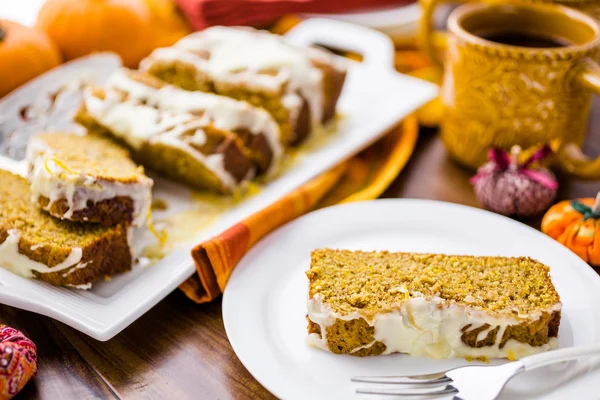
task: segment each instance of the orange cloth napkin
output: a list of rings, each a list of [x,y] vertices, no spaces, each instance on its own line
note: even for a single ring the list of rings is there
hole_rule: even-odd
[[[271,22],[284,15],[296,13],[334,13],[353,12],[368,9],[385,7],[410,3],[414,0],[349,0],[337,1],[315,0],[175,0],[194,29],[200,30],[212,25],[257,25]]]
[[[231,273],[244,254],[264,236],[280,226],[314,209],[338,203],[378,198],[396,177],[409,159],[418,138],[418,125],[416,117],[412,116],[405,119],[401,124],[382,139],[361,153],[300,187],[272,205],[251,216],[217,236],[195,247],[191,252],[198,272],[181,285],[180,289],[192,300],[199,303],[212,301],[222,293]]]

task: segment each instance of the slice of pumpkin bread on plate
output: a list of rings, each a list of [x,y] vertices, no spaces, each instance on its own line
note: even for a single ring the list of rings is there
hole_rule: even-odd
[[[372,252],[320,249],[313,252],[309,272],[308,328],[310,344],[328,351],[359,356],[386,354],[398,352],[437,358],[463,357],[469,359],[508,358],[513,359],[556,348],[561,315],[560,299],[550,279],[548,267],[530,258],[461,256],[433,254]]]
[[[220,129],[211,124],[207,124],[203,118],[187,113],[178,113],[157,109],[145,104],[123,92],[109,89],[89,87],[84,92],[84,103],[75,120],[90,131],[108,134],[129,147],[135,160],[147,167],[174,179],[199,189],[207,189],[222,193],[231,193],[243,182],[253,177],[255,169],[251,154],[238,136],[231,132]]]
[[[144,175],[143,168],[136,165],[130,158],[128,151],[108,138],[97,135],[81,135],[69,133],[44,133],[33,136],[30,140],[27,149],[27,158],[32,195],[32,201],[55,217],[62,219],[99,223],[104,225],[127,224],[142,226],[149,211],[153,181]]]
[[[106,227],[99,224],[87,224],[61,220],[54,218],[30,201],[30,188],[27,180],[4,170],[0,170],[0,266],[27,278],[36,278],[55,285],[70,286],[85,289],[90,288],[94,280],[131,270],[133,253],[131,249],[131,228],[121,225]]]

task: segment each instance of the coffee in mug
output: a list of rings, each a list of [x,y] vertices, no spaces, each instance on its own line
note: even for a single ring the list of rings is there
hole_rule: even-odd
[[[471,1],[479,1],[491,3],[502,3],[502,0],[419,0],[423,12],[421,17],[419,29],[419,38],[424,50],[433,61],[441,65],[442,62],[439,53],[445,47],[441,44],[446,42],[446,37],[444,33],[435,31],[433,18],[438,7],[445,4],[465,3]],[[546,0],[543,2],[571,7],[589,15],[600,21],[600,0]],[[506,3],[518,3],[522,4],[533,3],[539,3],[539,0],[507,0]]]
[[[560,37],[544,37],[546,36],[510,31],[483,31],[479,32],[474,32],[475,35],[492,42],[514,46],[536,48],[553,48],[564,47],[574,44],[564,38]]]

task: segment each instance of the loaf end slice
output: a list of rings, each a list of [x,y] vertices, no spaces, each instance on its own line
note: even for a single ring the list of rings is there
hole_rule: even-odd
[[[40,209],[30,201],[28,181],[23,178],[6,171],[0,170],[0,266],[25,277],[39,279],[55,285],[89,288],[93,281],[131,270],[133,253],[131,246],[131,229],[122,224],[108,227],[97,224],[87,224],[56,219]]]

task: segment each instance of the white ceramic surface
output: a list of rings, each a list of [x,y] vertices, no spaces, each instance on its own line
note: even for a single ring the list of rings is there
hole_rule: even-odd
[[[398,6],[360,12],[333,14],[306,14],[307,17],[323,17],[347,22],[364,26],[381,31],[394,39],[398,41],[406,40],[415,37],[422,11],[420,5],[416,2],[399,7]]]
[[[216,235],[244,218],[274,202],[297,187],[372,143],[404,117],[436,95],[437,87],[429,83],[396,73],[393,68],[394,49],[391,40],[381,33],[342,22],[316,19],[304,21],[288,34],[289,41],[299,44],[317,43],[365,53],[365,63],[352,63],[339,104],[339,110],[344,115],[337,134],[320,148],[301,157],[291,169],[275,181],[265,186],[260,193],[230,210],[212,226],[153,266],[146,268],[137,268],[131,272],[115,277],[110,281],[97,284],[89,291],[54,287],[39,281],[22,278],[0,268],[0,302],[49,316],[67,324],[99,340],[107,340],[114,336],[167,295],[195,271],[189,251],[195,244]],[[156,179],[154,195],[181,210],[190,204],[188,191],[180,185]],[[11,109],[11,104],[0,103],[0,111]]]
[[[487,211],[454,204],[424,200],[392,199],[340,205],[313,212],[290,223],[267,236],[244,257],[231,276],[223,297],[223,314],[226,331],[235,352],[252,375],[276,396],[287,400],[302,399],[337,399],[368,398],[353,394],[359,384],[351,384],[350,377],[360,375],[413,375],[436,372],[467,363],[463,360],[436,360],[399,354],[361,358],[329,353],[306,345],[306,303],[308,283],[304,273],[310,266],[310,252],[314,249],[324,247],[360,250],[380,250],[482,255],[531,256],[550,266],[552,280],[564,303],[559,334],[559,347],[568,347],[600,342],[600,278],[590,267],[571,251],[540,232],[523,224]],[[520,375],[508,383],[500,399],[598,399],[597,391],[600,374],[600,358],[549,366]]]

